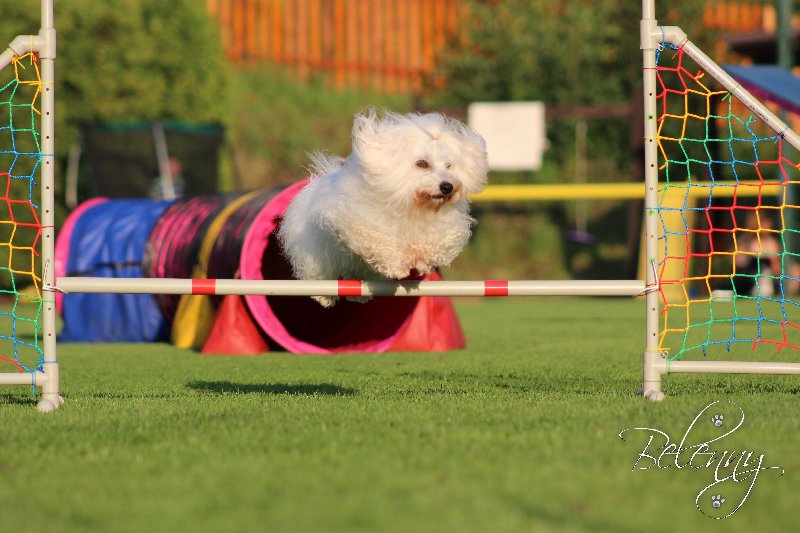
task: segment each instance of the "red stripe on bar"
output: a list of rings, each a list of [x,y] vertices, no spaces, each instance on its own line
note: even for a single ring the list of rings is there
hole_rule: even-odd
[[[192,295],[216,295],[216,279],[192,279]]]
[[[357,280],[338,280],[338,295],[344,297],[350,296],[357,297],[362,296],[362,282]]]
[[[508,281],[504,280],[484,280],[484,296],[508,296]]]

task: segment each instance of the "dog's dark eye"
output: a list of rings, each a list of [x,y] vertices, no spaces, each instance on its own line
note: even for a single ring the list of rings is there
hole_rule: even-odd
[[[446,166],[447,169],[450,169],[451,167],[451,163],[447,163]]]
[[[416,166],[420,168],[426,169],[430,167],[429,163],[425,160],[419,160],[416,162]]]

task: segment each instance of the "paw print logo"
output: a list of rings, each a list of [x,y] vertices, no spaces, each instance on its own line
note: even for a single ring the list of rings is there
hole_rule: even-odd
[[[726,500],[720,496],[722,495],[716,494],[718,495],[713,495],[711,496],[712,506],[715,508],[720,508],[721,506],[725,501]]]
[[[712,418],[712,422],[716,427],[720,427],[723,424],[724,416],[720,414],[715,414]]]

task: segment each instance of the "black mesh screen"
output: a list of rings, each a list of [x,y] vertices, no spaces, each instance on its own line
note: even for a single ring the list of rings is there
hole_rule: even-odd
[[[113,198],[150,197],[158,187],[159,169],[152,122],[118,126],[104,125],[83,128],[83,157],[87,165],[83,167],[88,170],[87,191],[91,196],[103,196]],[[180,175],[175,183],[184,196],[213,193],[217,191],[219,152],[223,142],[224,130],[217,126],[164,122],[163,124],[169,158],[174,161],[173,172]]]

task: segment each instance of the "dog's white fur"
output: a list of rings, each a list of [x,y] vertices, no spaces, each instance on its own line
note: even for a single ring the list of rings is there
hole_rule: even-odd
[[[356,115],[352,132],[352,154],[346,158],[319,153],[312,155],[311,182],[296,195],[285,212],[278,236],[297,279],[403,279],[415,272],[421,275],[429,274],[435,267],[449,265],[468,242],[474,221],[469,214],[468,194],[482,192],[487,182],[487,159],[485,141],[478,133],[458,121],[436,113],[403,115],[371,109]],[[315,297],[324,307],[335,305],[336,297]]]

